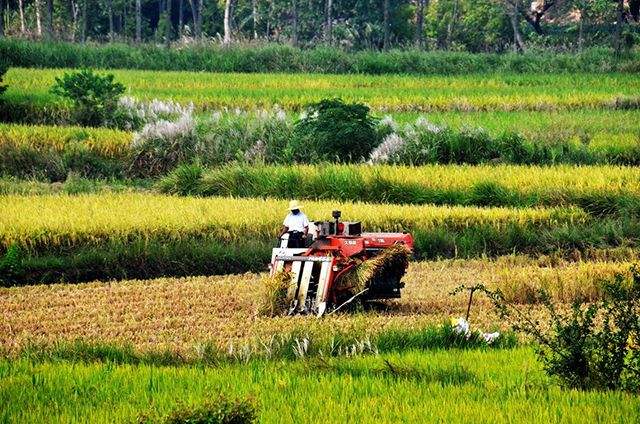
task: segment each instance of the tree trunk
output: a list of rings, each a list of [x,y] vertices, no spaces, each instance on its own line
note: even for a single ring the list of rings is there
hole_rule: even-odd
[[[325,31],[324,38],[326,43],[330,45],[332,44],[332,0],[325,0]]]
[[[183,32],[184,18],[183,9],[184,5],[183,4],[183,0],[179,0],[178,3],[178,37],[182,39]]]
[[[141,30],[142,21],[141,12],[141,0],[135,0],[135,42],[137,43],[141,43],[142,39]]]
[[[383,32],[384,36],[383,41],[383,49],[388,50],[390,46],[390,10],[389,0],[383,0]]]
[[[0,0],[0,38],[3,38],[5,34],[4,35],[4,30],[5,10],[5,0]]]
[[[165,46],[170,47],[171,40],[172,34],[172,22],[171,18],[172,10],[172,0],[166,0],[166,5],[165,24],[166,28],[165,29]]]
[[[19,13],[20,23],[20,31],[21,35],[24,35],[26,31],[26,28],[24,14],[24,1],[22,0],[18,0]]]
[[[201,39],[202,37],[202,19],[204,7],[204,0],[194,0],[197,1],[198,6],[197,13],[196,34],[197,39]]]
[[[292,43],[294,46],[298,46],[298,7],[297,0],[292,0]]]
[[[42,28],[40,4],[40,0],[35,0],[35,5],[36,25],[36,35],[40,38],[42,35]]]
[[[614,46],[616,53],[620,53],[622,49],[622,30],[624,23],[624,0],[617,0],[616,19],[616,24],[614,34]]]
[[[78,24],[79,4],[74,0],[70,0],[70,5],[72,17],[73,24],[72,25],[71,41],[74,42],[76,41],[76,36],[77,34]]]
[[[114,41],[114,26],[113,5],[113,0],[109,0],[108,3],[108,13],[109,33],[109,41],[112,42]]]
[[[578,37],[578,51],[582,51],[583,50],[584,38],[584,21],[586,14],[584,9],[580,9],[580,15]]]
[[[81,36],[80,34],[81,39],[81,43],[85,43],[86,41],[86,35],[88,24],[87,9],[89,0],[83,0],[82,9],[82,18]]]
[[[447,50],[448,49],[449,49],[451,42],[453,30],[457,22],[457,18],[459,5],[459,1],[455,0],[454,2],[454,6],[452,16],[447,27],[446,42],[445,42]]]
[[[521,52],[525,51],[524,45],[520,31],[518,19],[519,14],[517,1],[509,7],[507,4],[508,12],[514,36],[514,44],[516,51]]]
[[[47,0],[47,4],[46,2],[47,8],[46,27],[47,37],[49,40],[53,39],[53,0]]]
[[[231,0],[225,0],[224,19],[224,32],[223,45],[228,45],[232,42],[231,27]]]
[[[416,44],[420,49],[424,48],[424,18],[427,0],[417,0],[416,23]]]
[[[253,38],[255,41],[258,37],[257,26],[258,28],[258,7],[257,0],[252,0],[252,14],[253,34]]]

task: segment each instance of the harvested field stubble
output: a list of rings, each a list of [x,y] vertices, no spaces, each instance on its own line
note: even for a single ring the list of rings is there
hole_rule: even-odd
[[[529,296],[532,287],[546,287],[557,301],[568,302],[578,298],[594,300],[600,296],[599,280],[629,269],[629,262],[563,262],[551,268],[535,260],[515,256],[489,260],[452,260],[412,263],[405,278],[406,286],[402,299],[377,306],[373,311],[354,314],[339,314],[318,320],[314,317],[262,317],[257,312],[261,299],[263,276],[255,274],[218,277],[197,277],[104,283],[20,287],[0,289],[0,344],[3,349],[16,352],[31,344],[52,345],[59,341],[80,339],[97,342],[131,344],[137,349],[148,350],[169,349],[191,354],[197,345],[210,342],[222,349],[236,348],[285,333],[320,337],[340,333],[363,336],[392,328],[415,329],[441,322],[449,317],[464,316],[468,298],[464,295],[449,296],[452,290],[462,284],[470,285],[481,281],[490,287],[504,289],[508,299],[517,302],[532,302]],[[471,323],[479,328],[488,329],[495,327],[498,322],[487,299],[477,294],[471,312]]]

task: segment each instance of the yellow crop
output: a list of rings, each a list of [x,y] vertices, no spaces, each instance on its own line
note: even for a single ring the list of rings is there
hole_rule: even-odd
[[[105,156],[118,157],[125,157],[129,154],[132,134],[127,132],[112,129],[100,128],[66,127],[31,125],[0,124],[0,148],[19,148],[24,147],[36,150],[52,150],[61,152],[74,143],[78,143],[92,151]]]
[[[252,199],[214,198],[185,198],[168,196],[137,194],[114,194],[67,196],[0,196],[0,245],[6,246],[16,243],[30,248],[95,244],[109,240],[126,242],[131,239],[165,239],[178,240],[192,236],[226,240],[237,240],[249,237],[271,237],[275,235],[286,213],[288,201]],[[578,208],[554,209],[533,208],[529,209],[382,205],[358,203],[306,202],[304,210],[311,220],[330,220],[332,209],[341,209],[345,220],[361,220],[365,229],[371,231],[396,231],[438,228],[461,229],[472,226],[485,225],[500,229],[509,225],[544,227],[570,223],[584,223],[589,216]]]

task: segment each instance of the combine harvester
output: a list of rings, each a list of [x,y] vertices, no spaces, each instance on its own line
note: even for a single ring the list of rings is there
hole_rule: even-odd
[[[305,248],[287,248],[287,239],[283,238],[279,247],[273,249],[270,270],[272,278],[284,276],[290,280],[287,296],[289,307],[289,314],[315,314],[320,317],[328,310],[336,310],[358,298],[364,301],[383,299],[400,298],[400,291],[404,284],[401,280],[405,273],[413,247],[413,236],[408,233],[361,233],[361,222],[340,222],[341,211],[332,211],[333,221],[314,222]]]

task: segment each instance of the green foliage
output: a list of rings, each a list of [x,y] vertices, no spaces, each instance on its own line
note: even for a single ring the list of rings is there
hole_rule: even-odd
[[[356,162],[368,157],[372,150],[379,142],[374,120],[369,113],[369,109],[366,105],[357,103],[348,104],[340,99],[325,99],[306,108],[306,115],[296,123],[292,145],[295,159],[305,162],[327,161],[338,162]]]
[[[639,357],[640,353],[640,271],[634,266],[631,270],[631,280],[619,275],[612,280],[603,282],[603,300],[586,305],[579,302],[574,303],[569,312],[563,311],[553,304],[547,292],[543,290],[538,291],[539,298],[549,315],[549,321],[541,323],[534,319],[526,312],[507,302],[499,291],[493,292],[486,290],[503,318],[510,318],[514,323],[514,329],[533,337],[538,343],[538,354],[548,374],[558,379],[563,386],[583,390],[625,390],[637,392],[640,388],[637,383],[640,379]]]
[[[22,261],[24,254],[19,246],[15,245],[10,245],[6,251],[3,257],[0,257],[0,283],[6,283],[11,281],[22,274],[23,270]]]
[[[163,421],[166,424],[250,424],[256,422],[257,418],[257,413],[255,405],[251,400],[241,399],[229,400],[221,394],[217,399],[208,401],[202,404],[193,406],[184,406],[176,409],[167,416]]]
[[[68,99],[73,103],[75,118],[78,124],[89,126],[96,126],[109,125],[117,109],[119,97],[124,93],[125,88],[121,83],[115,82],[112,73],[102,76],[89,69],[85,69],[78,72],[66,73],[61,77],[56,77],[55,83],[51,89],[52,93]]]
[[[408,49],[404,50],[348,52],[342,49],[315,45],[307,50],[279,44],[237,45],[222,48],[214,44],[198,45],[176,49],[167,49],[153,45],[140,46],[112,43],[100,45],[57,42],[38,42],[7,38],[0,41],[0,57],[6,58],[10,66],[49,68],[96,68],[205,71],[210,72],[282,72],[346,74],[376,74],[397,73],[419,75],[458,75],[482,73],[519,73],[525,70],[536,70],[543,73],[564,72],[593,72],[600,73],[616,71],[631,72],[635,69],[631,64],[638,61],[638,53],[631,52],[615,57],[611,50],[606,48],[589,48],[580,53],[558,53],[534,50],[521,54],[507,52],[502,54],[490,53],[476,54],[461,52],[424,51]],[[474,4],[459,31],[463,46],[472,49],[495,45],[499,52],[503,38],[492,38],[501,31],[511,31],[505,27],[504,15],[494,13],[500,7],[484,1],[479,4]],[[380,43],[381,30],[375,25],[370,25],[368,31],[374,48]],[[467,21],[470,28],[475,25],[490,29],[490,31],[467,31]],[[438,27],[439,35],[446,31],[444,27]],[[437,39],[438,35],[427,34]]]
[[[5,59],[3,58],[1,59],[0,60],[0,96],[6,91],[7,87],[7,86],[2,84],[4,75],[5,75],[8,69],[8,64],[7,64]]]

